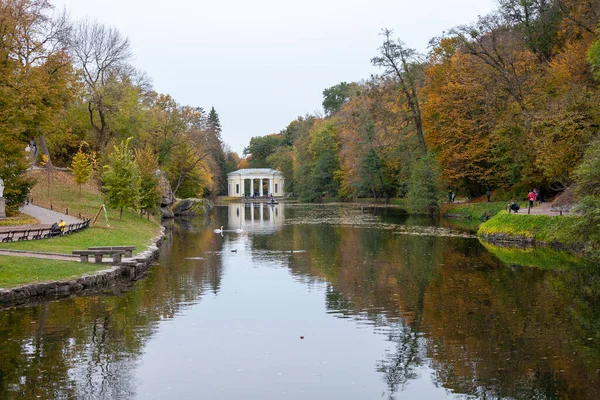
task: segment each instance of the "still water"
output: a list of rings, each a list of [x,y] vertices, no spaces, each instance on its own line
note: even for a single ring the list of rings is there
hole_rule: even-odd
[[[600,399],[600,273],[597,267],[579,265],[561,254],[525,253],[483,247],[467,228],[403,215],[396,210],[353,207],[289,205],[255,207],[234,204],[217,208],[210,220],[173,223],[159,260],[145,279],[104,293],[0,311],[0,398],[213,399],[440,399],[452,398],[519,399]],[[222,224],[226,233],[214,233]]]

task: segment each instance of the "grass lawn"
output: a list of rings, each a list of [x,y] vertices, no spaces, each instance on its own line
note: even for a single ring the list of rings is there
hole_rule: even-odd
[[[18,215],[4,219],[0,220],[0,227],[7,226],[29,225],[36,224],[39,222],[34,218],[27,215],[21,214],[19,213]]]
[[[63,253],[70,254],[72,250],[85,249],[92,246],[105,246],[132,245],[137,246],[137,252],[144,251],[158,233],[160,228],[158,221],[139,218],[137,213],[130,211],[124,211],[122,221],[119,220],[119,211],[107,209],[110,228],[106,226],[106,222],[103,211],[99,217],[97,223],[89,229],[68,236],[42,240],[7,243],[1,243],[0,248],[8,249]],[[90,184],[84,185],[81,192],[69,173],[56,170],[50,177],[50,190],[48,196],[48,177],[45,171],[32,171],[33,176],[37,179],[37,183],[32,190],[31,195],[35,205],[49,208],[51,203],[55,211],[63,212],[68,208],[71,215],[93,218],[103,203],[102,195],[94,185]]]
[[[502,211],[507,209],[507,202],[482,202],[480,203],[454,204],[446,203],[442,204],[441,209],[442,215],[449,215],[463,219],[479,220],[483,220],[485,215],[492,217]]]
[[[41,259],[12,256],[4,256],[0,255],[0,288],[7,288],[27,284],[58,280],[77,277],[96,271],[107,268],[107,264],[82,263],[66,261]]]
[[[574,230],[574,225],[580,217],[568,216],[524,215],[509,214],[507,211],[502,211],[488,221],[481,225],[477,235],[484,236],[491,234],[506,234],[512,236],[520,236],[534,239],[534,240],[548,243],[555,242],[571,246],[578,244],[579,239]]]

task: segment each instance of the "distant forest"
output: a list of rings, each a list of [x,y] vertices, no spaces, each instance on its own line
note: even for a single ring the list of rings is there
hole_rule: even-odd
[[[325,115],[306,115],[293,121],[279,133],[252,138],[244,153],[246,166],[275,168],[285,172],[287,191],[311,201],[320,197],[407,197],[415,201],[429,197],[440,198],[442,190],[450,189],[465,197],[479,196],[490,190],[498,194],[498,198],[523,197],[533,187],[543,189],[550,198],[570,187],[580,187],[579,197],[587,195],[584,182],[600,182],[599,176],[586,175],[586,168],[598,164],[600,121],[600,0],[500,0],[498,9],[469,25],[450,27],[442,36],[431,39],[427,55],[409,48],[389,30],[383,30],[381,46],[374,50],[373,65],[379,67],[379,74],[361,82],[340,83],[323,91]],[[432,204],[418,204],[422,208]]]

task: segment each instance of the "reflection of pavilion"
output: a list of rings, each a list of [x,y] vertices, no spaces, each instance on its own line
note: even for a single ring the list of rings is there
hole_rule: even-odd
[[[284,203],[269,205],[266,203],[257,203],[250,202],[246,203],[237,203],[228,205],[228,229],[237,229],[241,227],[246,231],[251,232],[256,231],[271,232],[276,231],[282,228],[285,222],[284,211]]]

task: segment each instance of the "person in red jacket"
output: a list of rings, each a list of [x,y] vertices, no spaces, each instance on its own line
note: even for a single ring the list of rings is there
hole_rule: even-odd
[[[531,190],[528,194],[527,198],[529,202],[529,208],[533,207],[534,203],[535,202],[537,197],[534,191],[535,190]]]

